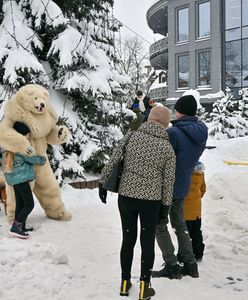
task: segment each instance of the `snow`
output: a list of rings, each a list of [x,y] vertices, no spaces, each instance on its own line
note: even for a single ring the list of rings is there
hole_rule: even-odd
[[[30,240],[22,241],[8,237],[9,225],[2,210],[0,214],[0,266],[0,276],[1,280],[0,291],[0,298],[4,300],[20,299],[53,300],[106,299],[111,300],[122,299],[119,295],[120,274],[119,255],[121,240],[121,230],[117,204],[117,194],[109,194],[107,205],[102,204],[98,197],[98,190],[77,190],[66,184],[62,190],[63,200],[68,210],[73,213],[73,219],[69,222],[60,222],[46,218],[38,203],[28,219],[29,225],[34,225],[36,230],[32,232]],[[207,191],[203,200],[202,228],[206,247],[203,263],[199,263],[200,278],[183,277],[180,281],[162,278],[152,279],[152,284],[156,291],[156,296],[152,299],[161,300],[167,299],[180,300],[207,300],[211,299],[228,300],[246,300],[248,295],[248,274],[247,270],[248,256],[248,225],[247,221],[248,189],[248,171],[246,166],[228,166],[223,163],[223,159],[248,161],[247,149],[248,145],[248,137],[220,141],[209,139],[208,145],[215,145],[216,149],[206,149],[201,159],[206,168]],[[140,261],[140,248],[138,240],[136,245],[132,277],[133,286],[128,299],[138,299]],[[154,269],[160,269],[162,262],[161,253],[156,243],[156,256]],[[176,235],[171,231],[174,241]]]
[[[31,68],[32,69],[36,70],[36,72],[44,72],[44,70],[42,64],[37,61],[37,59],[25,50],[21,49],[9,51],[8,56],[4,64],[6,69],[3,79],[6,80],[8,79],[9,81],[14,83],[18,78],[18,73],[12,71],[16,69],[21,69],[23,72],[26,68],[26,71],[30,72]]]
[[[65,19],[61,10],[57,4],[52,1],[48,0],[43,0],[41,1],[32,1],[31,3],[31,7],[32,15],[35,16],[35,26],[39,27],[40,26],[42,21],[42,17],[46,16],[47,24],[53,25],[51,26],[56,27],[62,24],[66,24],[68,21],[66,18]]]

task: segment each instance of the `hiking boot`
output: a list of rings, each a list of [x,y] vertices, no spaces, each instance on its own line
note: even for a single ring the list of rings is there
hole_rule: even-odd
[[[23,224],[17,221],[14,221],[10,230],[9,234],[13,237],[17,237],[22,239],[26,239],[30,236],[22,230],[22,228]]]
[[[129,295],[129,291],[132,285],[132,284],[130,280],[126,280],[122,279],[121,283],[120,292],[120,296],[127,296]]]
[[[26,222],[23,222],[22,225],[22,230],[25,232],[33,231],[33,227],[26,228]]]
[[[204,257],[196,257],[196,261],[197,263],[202,262],[203,258]]]
[[[190,264],[188,263],[184,263],[184,264],[181,271],[182,275],[184,276],[188,275],[194,278],[198,278],[199,276],[198,268],[197,263]]]
[[[148,300],[153,296],[155,295],[155,291],[151,286],[150,282],[140,281],[140,285],[139,300]]]
[[[179,263],[179,264],[183,264],[183,260],[182,256],[178,253],[177,255],[177,259]]]
[[[25,232],[32,232],[34,230],[33,227],[29,227],[29,228],[24,227],[23,230]]]
[[[178,264],[174,265],[170,265],[166,264],[163,269],[162,269],[159,271],[152,271],[151,275],[155,278],[164,277],[171,279],[181,279],[182,275],[181,274],[181,266]]]

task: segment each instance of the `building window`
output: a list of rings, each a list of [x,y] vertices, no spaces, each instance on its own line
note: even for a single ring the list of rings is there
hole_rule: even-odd
[[[226,43],[226,86],[229,87],[241,87],[241,40],[237,40],[239,41],[234,41]]]
[[[202,38],[209,37],[210,35],[210,3],[209,1],[205,2],[206,1],[197,3],[197,38]]]
[[[189,40],[189,9],[187,8],[183,8],[181,9],[177,9],[177,31],[176,29],[177,35],[177,42],[184,42]]]
[[[226,29],[236,28],[241,26],[241,0],[226,0],[225,5],[226,11],[225,15]]]
[[[189,87],[189,55],[187,54],[182,55],[178,56],[178,63],[177,70],[178,68],[177,76],[178,88],[182,88]]]
[[[232,29],[226,30],[226,41],[230,41],[240,39],[241,37],[241,28],[236,28]]]
[[[159,83],[165,83],[167,79],[167,78],[166,74],[163,73],[159,75]]]
[[[248,39],[244,39],[242,42],[242,87],[247,87],[248,85]]]
[[[203,86],[207,86],[211,85],[210,66],[210,51],[201,51],[203,52],[198,52],[198,77],[197,75],[198,81],[198,85],[199,87]]]
[[[225,0],[225,9],[226,17],[225,15],[226,26],[225,39],[226,43],[225,56],[226,63],[225,64],[225,77],[226,81],[225,86],[231,88],[234,93],[235,89],[237,91],[243,87],[247,87],[248,85],[248,30],[248,0]]]
[[[244,27],[242,29],[242,38],[248,38],[248,26]]]
[[[242,0],[242,26],[244,26],[248,25],[248,0]]]

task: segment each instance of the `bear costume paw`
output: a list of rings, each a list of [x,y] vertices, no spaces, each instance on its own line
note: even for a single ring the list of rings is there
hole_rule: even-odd
[[[67,127],[63,126],[60,126],[58,133],[58,137],[61,142],[62,143],[66,142],[69,136],[69,132]]]
[[[67,221],[71,220],[72,216],[72,214],[70,212],[66,211],[66,210],[63,206],[61,207],[60,207],[54,211],[55,210],[51,211],[52,210],[48,211],[45,212],[48,218],[54,219],[56,220]]]

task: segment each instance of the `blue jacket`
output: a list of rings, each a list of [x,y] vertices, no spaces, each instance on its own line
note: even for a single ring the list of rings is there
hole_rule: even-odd
[[[4,175],[6,180],[9,185],[14,185],[34,180],[35,178],[35,171],[34,164],[44,165],[46,161],[46,158],[42,156],[26,156],[22,154],[18,153],[16,153],[14,158],[14,162],[12,171],[10,172],[4,172]]]
[[[173,126],[166,130],[169,135],[169,139],[175,152],[176,156],[176,171],[174,187],[173,194],[173,199],[184,199],[188,193],[190,185],[192,173],[194,168],[198,161],[206,146],[206,142],[208,137],[208,131],[207,127],[203,122],[199,121],[197,117],[193,116],[183,116],[179,119],[175,120],[171,122]]]

